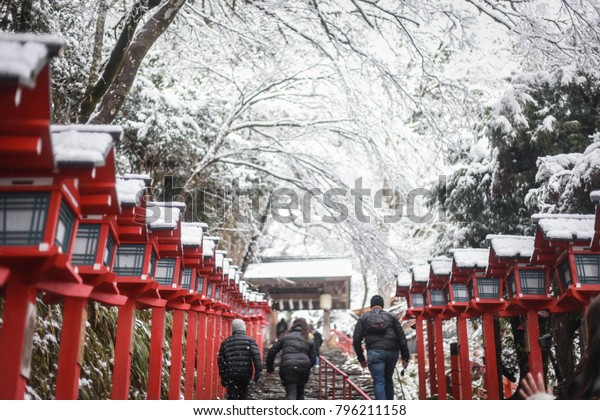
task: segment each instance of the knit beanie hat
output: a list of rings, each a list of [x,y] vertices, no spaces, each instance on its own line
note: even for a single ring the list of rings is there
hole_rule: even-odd
[[[371,299],[370,303],[371,307],[378,306],[382,308],[383,308],[384,304],[384,300],[382,296],[378,295],[374,295]]]
[[[244,321],[240,319],[234,319],[232,323],[232,332],[235,332],[240,331],[244,333],[246,332],[246,326]]]

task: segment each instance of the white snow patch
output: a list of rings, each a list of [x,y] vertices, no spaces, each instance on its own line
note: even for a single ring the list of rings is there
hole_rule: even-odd
[[[43,66],[47,60],[48,55],[48,51],[46,46],[40,43],[32,42],[23,43],[0,40],[0,51],[2,51],[0,58],[0,79],[18,79],[21,84],[31,87],[35,86],[35,78],[38,72]]]
[[[450,276],[452,269],[452,259],[443,256],[441,257],[437,257],[431,260],[430,265],[434,275],[441,276]]]
[[[532,216],[532,221],[541,228],[546,239],[561,240],[569,240],[573,239],[580,240],[591,240],[594,234],[595,215],[565,214],[536,214]]]
[[[55,162],[58,166],[62,163],[91,164],[96,167],[104,166],[106,157],[111,148],[114,145],[112,135],[102,132],[80,132],[82,131],[72,130],[60,131],[52,133],[52,145]]]
[[[305,278],[348,277],[352,277],[352,260],[344,258],[337,259],[321,259],[294,261],[283,261],[249,264],[244,276],[248,280],[256,279],[279,278]]]
[[[531,258],[534,248],[534,237],[524,236],[502,235],[488,235],[486,238],[489,242],[496,256],[502,258],[511,258],[518,257]]]
[[[430,273],[430,265],[428,264],[423,264],[421,265],[413,266],[411,269],[413,276],[414,281],[417,282],[427,282],[429,281]]]
[[[146,222],[151,229],[176,229],[181,215],[181,203],[174,202],[172,203],[163,203],[151,202],[147,204],[146,213]]]
[[[203,224],[197,223],[182,223],[181,236],[181,242],[183,246],[193,246],[197,247],[202,245],[203,241]]]
[[[459,268],[487,268],[488,263],[489,259],[489,249],[482,249],[466,248],[464,249],[457,249],[451,250],[453,257],[454,261]]]
[[[117,195],[120,203],[123,204],[132,205],[141,204],[141,198],[144,194],[146,189],[146,184],[143,179],[131,178],[124,178],[118,177],[116,185]]]

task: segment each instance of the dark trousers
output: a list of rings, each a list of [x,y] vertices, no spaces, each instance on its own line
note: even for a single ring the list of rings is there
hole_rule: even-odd
[[[306,383],[292,383],[294,384],[289,384],[285,385],[286,397],[287,400],[304,400],[304,392]]]
[[[368,366],[373,380],[375,399],[378,400],[394,400],[394,395],[393,376],[395,368],[399,355],[399,351],[375,350],[367,350],[367,356]]]
[[[226,400],[246,400],[248,392],[248,386],[251,378],[247,377],[243,377],[236,380],[237,381],[232,381],[226,386],[227,391]]]

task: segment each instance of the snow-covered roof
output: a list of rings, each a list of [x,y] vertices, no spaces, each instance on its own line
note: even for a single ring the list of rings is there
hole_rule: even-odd
[[[156,230],[172,230],[177,228],[181,214],[182,204],[185,209],[185,203],[174,202],[170,203],[158,202],[148,202],[146,209],[146,222],[151,229]]]
[[[224,260],[224,254],[218,250],[217,250],[215,254],[215,267],[218,268],[223,268]]]
[[[181,228],[181,242],[183,246],[192,246],[197,247],[202,245],[203,239],[203,227],[201,223],[197,223],[183,222]]]
[[[255,279],[306,278],[352,277],[352,260],[345,258],[329,258],[327,259],[299,260],[269,262],[250,264],[245,273],[244,277],[249,280]]]
[[[502,258],[514,258],[518,257],[527,258],[531,258],[534,248],[534,237],[509,235],[488,235],[486,238],[489,242],[496,256]]]
[[[450,276],[452,269],[452,259],[444,256],[434,258],[430,261],[431,269],[434,275],[439,276]]]
[[[230,274],[229,273],[229,268],[232,260],[229,258],[224,258],[223,267],[223,273],[226,275]]]
[[[213,257],[214,253],[214,250],[216,245],[213,239],[206,236],[203,240],[203,257]]]
[[[116,184],[117,195],[120,203],[126,205],[133,205],[140,204],[140,200],[147,188],[147,183],[145,179],[141,178],[135,178],[131,177],[127,178],[121,177],[117,177]]]
[[[107,154],[114,145],[122,136],[122,128],[118,126],[102,125],[72,125],[60,126],[56,125],[51,127],[53,152],[56,166],[67,166],[74,165],[93,166],[95,167],[104,166]]]
[[[235,278],[237,271],[237,267],[235,266],[231,265],[229,266],[228,277],[231,279],[235,279]]]
[[[35,86],[35,80],[39,72],[43,67],[49,58],[58,55],[62,48],[63,42],[61,38],[54,36],[46,35],[12,34],[4,33],[0,35],[0,50],[2,53],[0,56],[0,80],[16,80],[21,84],[30,87]]]
[[[404,287],[408,287],[411,285],[412,279],[412,275],[410,272],[402,271],[404,272],[400,272],[397,276],[397,286]]]
[[[428,282],[430,277],[430,265],[428,264],[421,264],[423,265],[413,266],[411,270],[413,274],[414,281],[419,282]]]
[[[487,268],[489,257],[489,249],[482,249],[467,248],[463,249],[456,249],[452,250],[453,256],[454,261],[459,268]]]
[[[600,204],[600,190],[597,190],[590,193],[590,197],[591,201],[597,204]]]
[[[545,238],[553,240],[591,240],[594,235],[594,231],[595,215],[565,214],[536,214],[532,216],[532,221],[541,228]]]

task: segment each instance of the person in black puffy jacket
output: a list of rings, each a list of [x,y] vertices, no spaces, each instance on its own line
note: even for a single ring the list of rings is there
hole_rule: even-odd
[[[356,325],[353,336],[353,346],[359,362],[363,368],[368,367],[373,380],[375,399],[380,400],[394,400],[393,375],[399,355],[402,359],[403,368],[407,367],[410,356],[404,332],[397,318],[388,312],[383,310],[384,300],[380,295],[374,295],[371,300],[371,310],[361,316]],[[361,346],[364,339],[367,351],[367,360]]]
[[[218,355],[218,366],[222,384],[227,390],[226,398],[229,400],[243,400],[247,399],[247,392],[249,383],[253,376],[256,383],[259,379],[262,366],[260,354],[257,344],[254,339],[246,335],[246,326],[243,320],[239,319],[235,319],[232,323],[232,335],[223,341],[220,347]]]
[[[304,400],[304,389],[309,378],[312,366],[316,364],[316,349],[313,341],[309,339],[309,328],[306,320],[302,318],[298,318],[292,324],[288,331],[272,344],[269,350],[266,362],[267,369],[267,373],[272,375],[274,371],[274,363],[276,355],[281,351],[282,352],[279,370],[279,374],[286,391],[286,399],[291,400]]]

